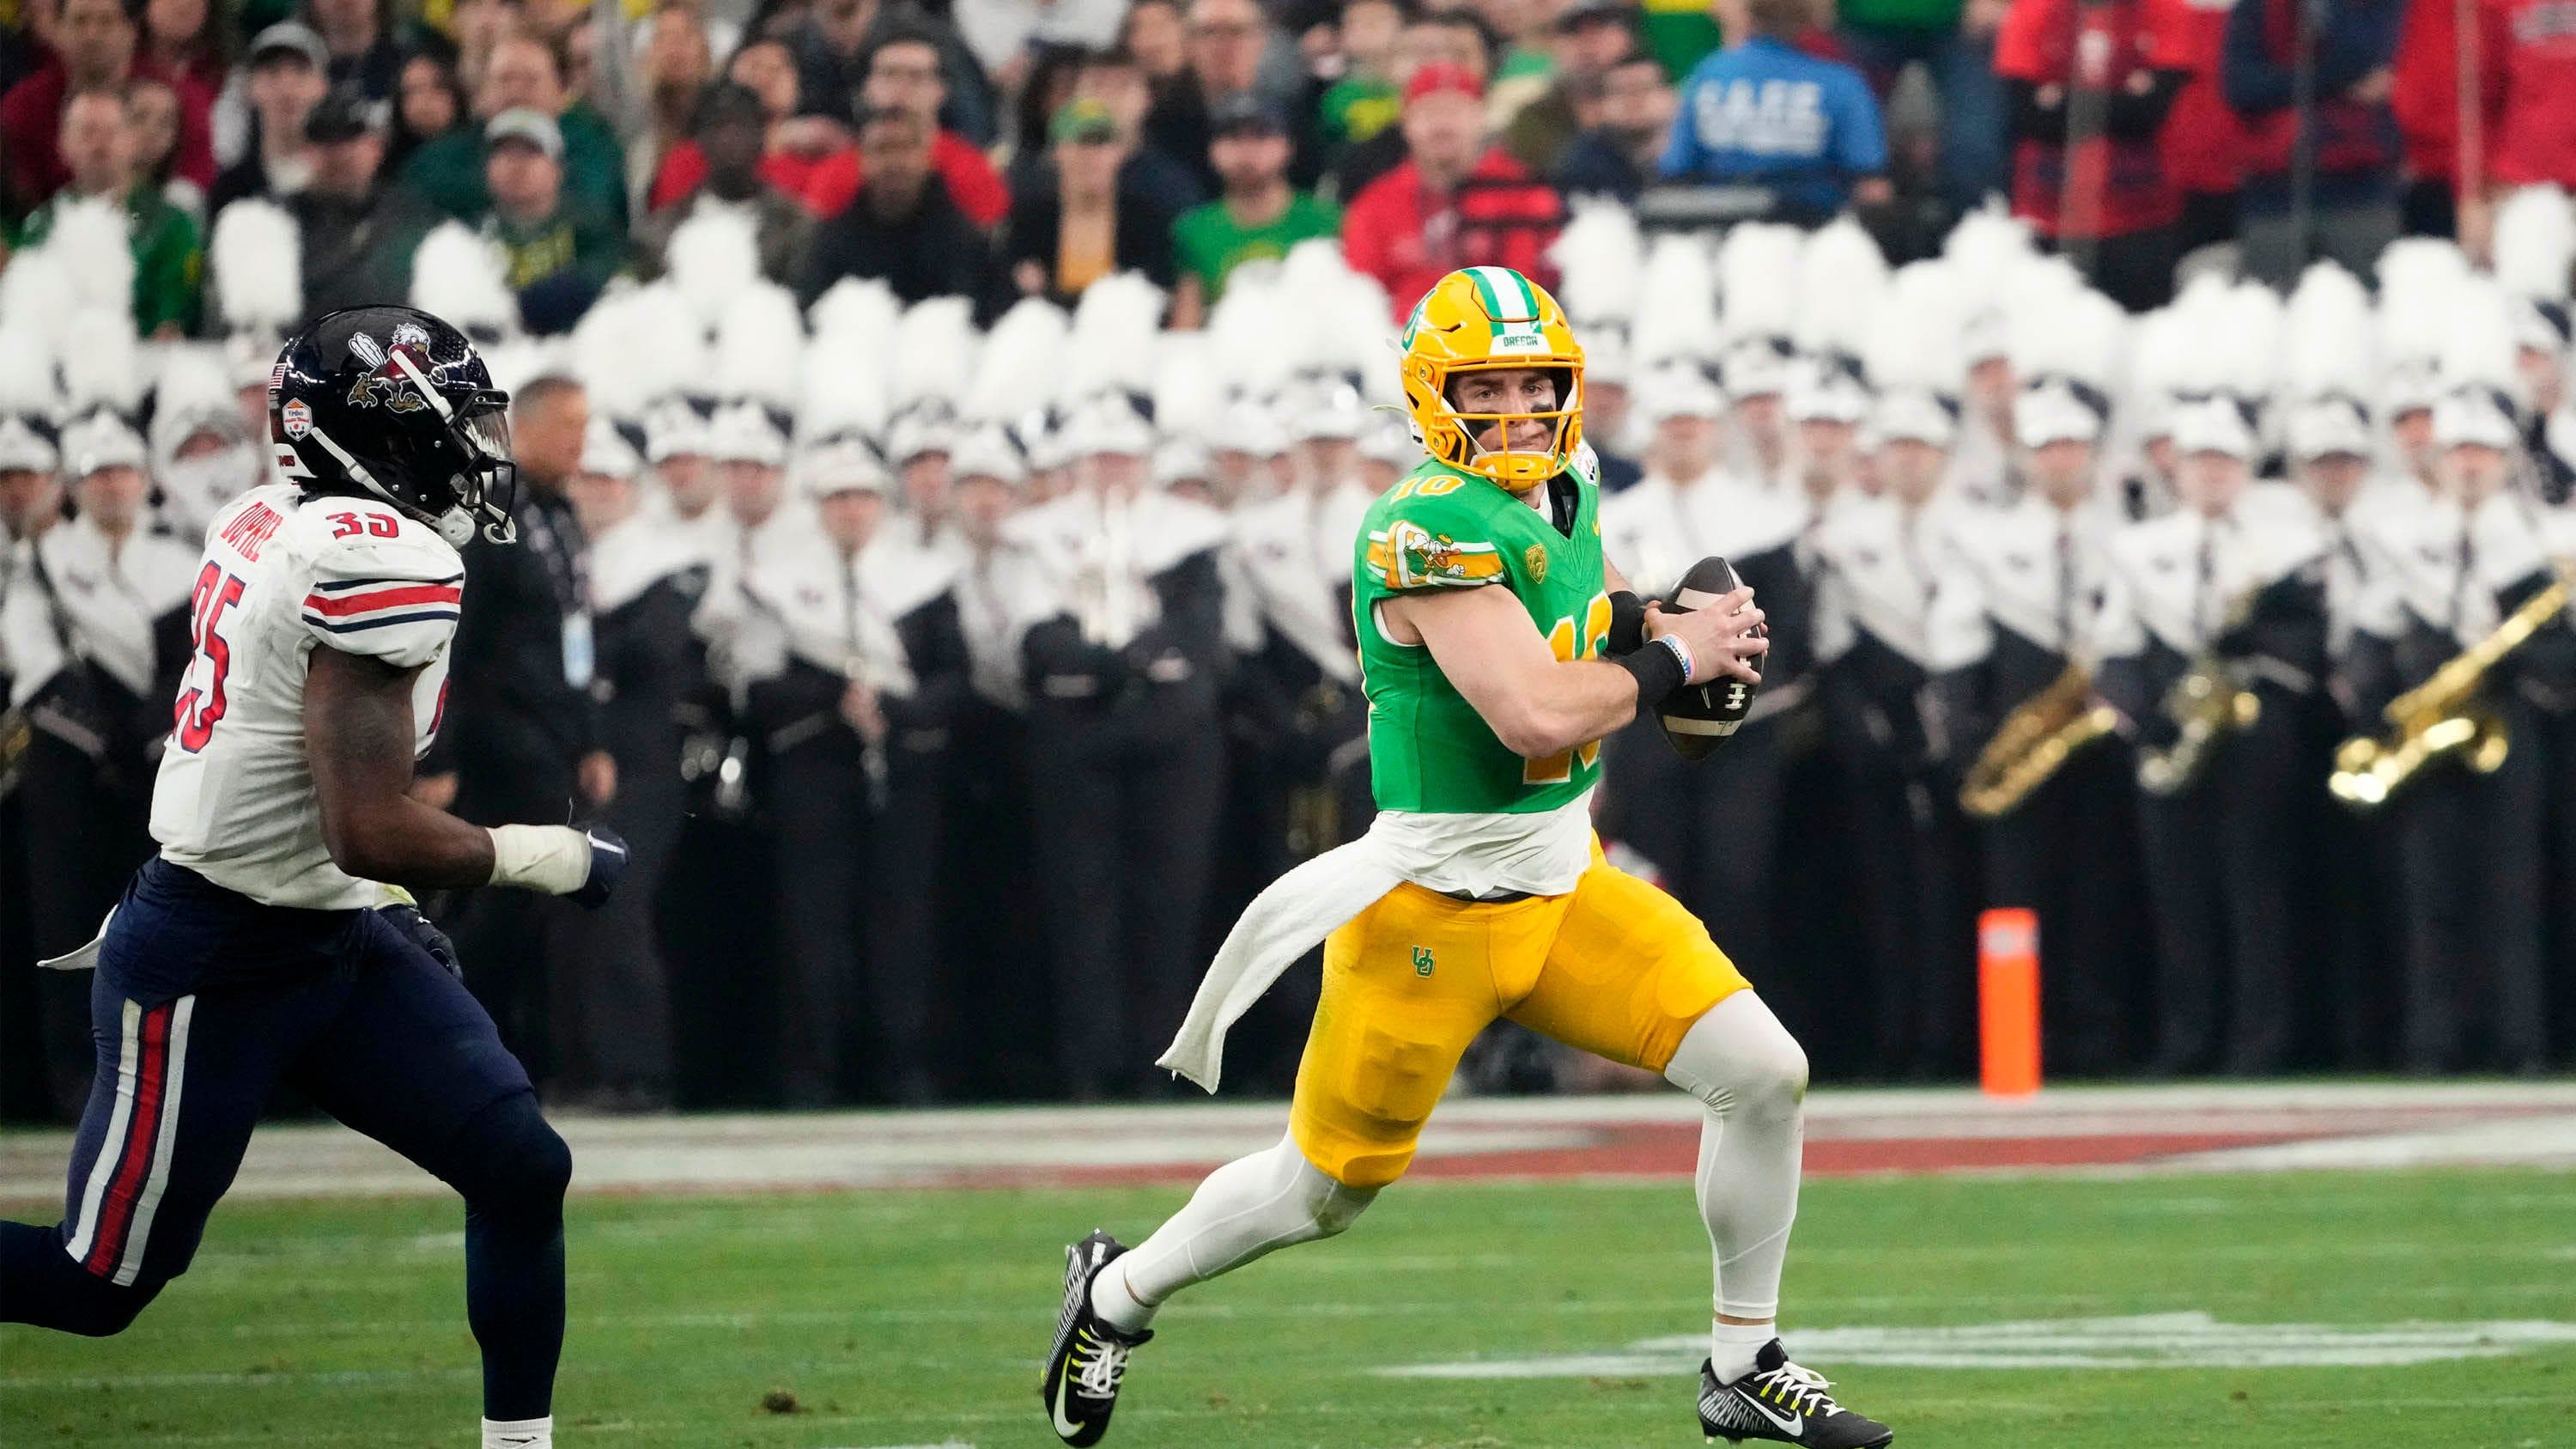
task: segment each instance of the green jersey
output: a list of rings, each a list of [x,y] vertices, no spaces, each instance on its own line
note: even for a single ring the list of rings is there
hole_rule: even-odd
[[[1375,800],[1380,809],[1435,814],[1544,812],[1571,802],[1596,783],[1600,772],[1597,742],[1545,760],[1527,760],[1509,750],[1439,669],[1426,646],[1395,644],[1377,626],[1376,605],[1403,594],[1488,586],[1509,588],[1560,660],[1596,657],[1604,649],[1611,622],[1598,517],[1599,489],[1574,469],[1559,475],[1550,490],[1573,489],[1575,505],[1570,533],[1490,479],[1427,459],[1371,506],[1355,545],[1354,610],[1369,716],[1368,732]]]

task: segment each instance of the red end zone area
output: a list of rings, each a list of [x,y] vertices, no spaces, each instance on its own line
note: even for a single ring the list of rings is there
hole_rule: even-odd
[[[1924,1173],[2125,1173],[2518,1164],[2576,1167],[2576,1082],[2418,1085],[2359,1084],[2052,1088],[2029,1100],[1992,1100],[1967,1090],[1819,1091],[1809,1101],[1806,1162],[1816,1176]],[[637,1118],[555,1117],[576,1154],[576,1192],[808,1191],[1194,1182],[1213,1166],[1276,1142],[1285,1129],[1284,1103],[1214,1103],[1165,1107],[976,1109],[932,1112]],[[1676,1092],[1629,1096],[1532,1099],[1451,1099],[1436,1114],[1412,1174],[1417,1179],[1687,1178],[1696,1161],[1700,1108]],[[273,1197],[443,1193],[441,1185],[374,1144],[328,1124],[269,1126],[255,1138],[235,1192]],[[58,1201],[66,1133],[0,1133],[0,1201]]]

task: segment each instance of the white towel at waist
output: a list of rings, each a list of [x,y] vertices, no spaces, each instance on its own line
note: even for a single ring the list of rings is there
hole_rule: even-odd
[[[1173,1044],[1156,1063],[1214,1093],[1220,1081],[1224,1034],[1303,954],[1405,881],[1444,893],[1558,895],[1572,891],[1592,858],[1590,791],[1551,812],[1517,814],[1425,814],[1382,810],[1364,837],[1299,864],[1261,892],[1236,922],[1205,975]]]

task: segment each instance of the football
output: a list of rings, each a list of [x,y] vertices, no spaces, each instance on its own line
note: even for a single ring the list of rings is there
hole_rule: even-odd
[[[1665,738],[1685,760],[1703,759],[1744,722],[1759,686],[1725,677],[1679,690],[1666,701],[1658,713]],[[1662,608],[1669,613],[1689,612],[1705,607],[1744,584],[1725,558],[1710,556],[1691,566]],[[1767,624],[1755,629],[1756,634],[1767,636]]]

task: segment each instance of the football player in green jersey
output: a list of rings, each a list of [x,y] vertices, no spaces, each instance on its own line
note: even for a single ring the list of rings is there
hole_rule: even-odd
[[[1365,838],[1301,865],[1255,901],[1227,938],[1164,1065],[1214,1090],[1225,1029],[1287,965],[1324,939],[1324,982],[1283,1142],[1215,1171],[1182,1210],[1132,1251],[1098,1231],[1069,1250],[1065,1298],[1041,1388],[1054,1429],[1068,1444],[1092,1445],[1106,1432],[1130,1355],[1169,1296],[1284,1246],[1337,1234],[1409,1166],[1424,1126],[1469,1041],[1499,1016],[1610,1059],[1659,1072],[1707,1105],[1696,1188],[1716,1259],[1715,1319],[1697,1407],[1706,1434],[1841,1449],[1887,1445],[1891,1430],[1835,1403],[1824,1379],[1786,1359],[1773,1324],[1799,1178],[1806,1057],[1693,916],[1660,890],[1605,863],[1589,823],[1600,739],[1688,685],[1724,677],[1758,684],[1762,615],[1742,589],[1692,613],[1641,603],[1601,553],[1597,485],[1581,470],[1582,355],[1555,300],[1515,271],[1480,266],[1449,274],[1418,303],[1402,335],[1408,409],[1429,457],[1373,504],[1354,544],[1354,595],[1378,816]]]

